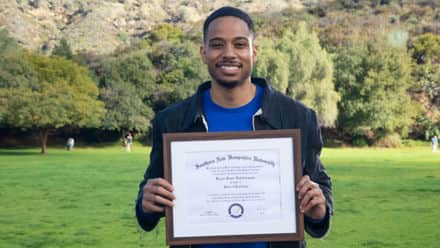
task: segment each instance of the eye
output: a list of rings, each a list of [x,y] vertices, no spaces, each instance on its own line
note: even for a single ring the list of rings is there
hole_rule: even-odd
[[[222,48],[223,47],[223,43],[219,42],[212,42],[210,45],[211,48]]]
[[[235,47],[240,49],[245,48],[247,48],[247,43],[245,42],[236,42],[234,45]]]

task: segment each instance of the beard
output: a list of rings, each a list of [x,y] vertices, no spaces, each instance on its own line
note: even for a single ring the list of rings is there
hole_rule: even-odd
[[[230,90],[235,88],[236,87],[243,85],[246,81],[251,75],[241,76],[240,78],[233,80],[227,80],[222,78],[216,73],[215,69],[208,68],[208,70],[212,80],[216,82],[220,86],[226,89]]]
[[[240,81],[234,80],[236,81],[228,81],[220,79],[216,79],[215,81],[221,86],[224,88],[229,89],[229,90],[241,85],[245,82],[244,80]]]

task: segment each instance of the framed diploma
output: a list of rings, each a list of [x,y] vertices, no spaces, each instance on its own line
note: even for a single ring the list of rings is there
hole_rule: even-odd
[[[226,243],[269,241],[283,241],[302,240],[304,236],[304,227],[303,216],[299,210],[299,204],[295,187],[302,175],[300,152],[300,131],[296,129],[249,132],[189,133],[167,133],[163,135],[164,157],[164,177],[173,184],[175,194],[174,207],[165,209],[167,245]]]

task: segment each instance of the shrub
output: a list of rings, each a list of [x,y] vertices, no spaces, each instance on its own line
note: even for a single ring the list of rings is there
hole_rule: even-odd
[[[401,139],[399,135],[395,133],[391,134],[390,134],[378,140],[375,145],[379,147],[392,148],[399,147],[402,143]]]
[[[359,137],[354,137],[352,141],[352,145],[356,147],[363,147],[368,146],[368,143],[365,137],[361,137],[357,136]]]

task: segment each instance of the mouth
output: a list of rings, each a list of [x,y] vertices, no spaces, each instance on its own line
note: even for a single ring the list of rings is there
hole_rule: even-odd
[[[220,69],[222,73],[227,74],[235,74],[239,72],[242,67],[243,66],[239,63],[217,63],[215,67]]]

